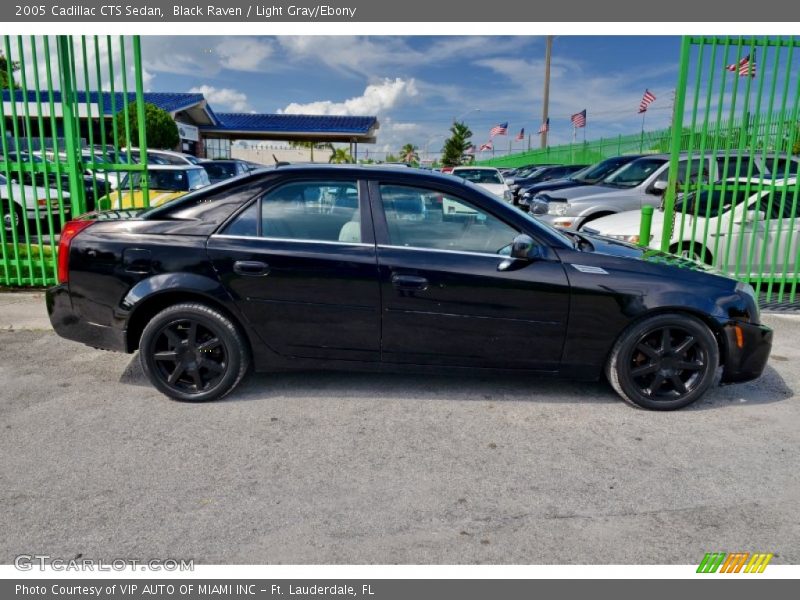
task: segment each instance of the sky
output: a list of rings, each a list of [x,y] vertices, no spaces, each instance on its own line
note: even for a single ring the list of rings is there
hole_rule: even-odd
[[[545,43],[543,36],[458,37],[454,36],[300,36],[258,37],[142,36],[145,85],[149,91],[203,91],[213,108],[221,112],[274,112],[341,115],[377,115],[381,124],[372,153],[397,152],[404,143],[412,143],[433,157],[440,149],[454,118],[463,119],[473,132],[472,141],[478,146],[489,139],[489,130],[498,123],[508,122],[509,136],[495,138],[495,151],[521,150],[527,145],[527,134],[533,134],[534,147],[538,146],[537,128],[541,125]],[[567,143],[572,139],[571,114],[587,109],[586,139],[637,133],[643,121],[637,110],[646,87],[657,96],[646,115],[645,129],[668,127],[677,74],[680,37],[557,36],[553,43],[550,102],[551,125],[550,144]],[[526,142],[513,141],[523,126],[526,133]]]

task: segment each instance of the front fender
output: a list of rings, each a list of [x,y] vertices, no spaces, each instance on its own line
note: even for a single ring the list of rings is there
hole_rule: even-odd
[[[620,212],[620,207],[616,206],[604,205],[593,205],[590,207],[588,207],[580,211],[578,215],[581,218],[585,218],[593,215],[599,213],[616,213]]]

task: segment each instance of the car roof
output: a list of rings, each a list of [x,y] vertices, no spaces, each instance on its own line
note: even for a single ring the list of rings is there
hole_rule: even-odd
[[[147,170],[180,171],[202,169],[202,165],[187,164],[183,165],[173,165],[147,164]]]
[[[463,165],[461,166],[453,167],[453,171],[462,170],[479,170],[498,171],[498,169],[494,167],[480,166],[471,166]]]

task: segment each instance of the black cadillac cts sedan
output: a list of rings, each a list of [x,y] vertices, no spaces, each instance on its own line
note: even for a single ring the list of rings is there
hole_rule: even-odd
[[[125,352],[139,351],[143,368],[155,387],[171,398],[189,401],[217,400],[232,391],[249,370],[310,369],[519,372],[591,380],[605,376],[624,401],[650,409],[676,409],[694,402],[713,384],[757,379],[766,366],[773,332],[762,324],[752,288],[671,256],[584,234],[561,234],[461,179],[409,169],[303,166],[259,171],[199,190],[171,203],[137,213],[105,211],[68,223],[60,239],[58,285],[47,291],[47,308],[57,334],[99,348]]]

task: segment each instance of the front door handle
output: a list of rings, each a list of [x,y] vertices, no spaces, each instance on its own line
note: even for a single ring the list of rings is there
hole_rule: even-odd
[[[393,285],[396,289],[410,291],[423,291],[427,289],[429,284],[428,280],[424,277],[413,275],[409,275],[393,274],[391,280]]]
[[[259,277],[268,275],[270,271],[269,265],[260,261],[236,261],[233,265],[233,271],[238,274],[244,276]]]

